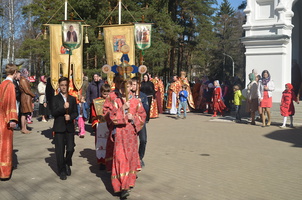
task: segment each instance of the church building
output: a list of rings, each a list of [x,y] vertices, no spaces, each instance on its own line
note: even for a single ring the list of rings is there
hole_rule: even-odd
[[[293,72],[293,77],[296,76],[301,77],[301,68],[296,66],[302,66],[302,32],[299,30],[302,30],[302,0],[247,0],[247,6],[244,11],[247,17],[246,22],[243,26],[245,32],[245,36],[242,41],[246,48],[246,82],[249,82],[248,75],[254,69],[261,75],[262,71],[266,69],[270,72],[271,77],[275,84],[275,90],[273,93],[273,102],[280,102],[282,93],[285,88],[285,83],[291,83],[292,71],[293,66],[297,67]]]

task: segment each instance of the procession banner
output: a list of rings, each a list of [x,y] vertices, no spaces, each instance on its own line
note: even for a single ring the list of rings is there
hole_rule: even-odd
[[[129,65],[134,65],[135,61],[135,56],[134,35],[134,26],[132,25],[117,25],[115,26],[105,26],[104,29],[104,34],[105,46],[107,62],[110,66],[115,65],[120,65],[123,54],[128,54],[129,60]],[[115,75],[111,72],[106,75],[110,83],[113,79],[113,75]],[[127,48],[127,52],[122,52],[122,46],[127,45],[128,44],[129,48],[128,50]]]
[[[63,46],[71,51],[70,53],[72,54],[72,50],[79,48],[81,46],[82,38],[82,29],[81,22],[71,21],[63,21],[62,24],[62,36],[63,34],[62,40]]]
[[[138,48],[142,50],[148,49],[151,45],[151,31],[152,25],[147,23],[136,23],[135,26],[135,41]]]
[[[61,24],[48,24],[50,35],[50,70],[51,82],[52,86],[55,90],[58,89],[58,81],[61,76],[68,77],[68,63],[69,49],[63,46],[63,40],[62,33],[63,33]],[[80,45],[77,49],[74,49],[70,59],[71,63],[71,67],[73,74],[73,83],[77,90],[81,89],[83,82],[82,74],[83,72],[83,45]],[[77,41],[82,44],[82,37],[77,36]]]

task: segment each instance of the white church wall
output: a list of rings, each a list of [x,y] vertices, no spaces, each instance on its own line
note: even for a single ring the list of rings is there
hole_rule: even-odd
[[[284,85],[291,82],[292,45],[291,39],[293,26],[291,21],[294,13],[291,9],[291,5],[295,0],[247,0],[247,6],[244,12],[247,14],[247,22],[243,27],[245,30],[245,37],[242,41],[246,48],[246,81],[248,84],[248,74],[252,72],[252,69],[256,69],[259,74],[261,74],[263,70],[267,69],[270,73],[275,84],[275,90],[273,94],[273,102],[280,102],[281,96],[284,89]],[[301,36],[296,36],[292,48],[297,49],[302,42]],[[301,58],[299,63],[302,58],[302,53],[299,49],[297,52],[294,52],[293,57]],[[301,26],[295,26],[296,35],[300,35]]]

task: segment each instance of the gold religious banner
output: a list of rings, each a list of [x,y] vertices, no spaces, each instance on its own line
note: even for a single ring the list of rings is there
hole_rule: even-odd
[[[135,64],[135,54],[134,33],[134,25],[115,25],[113,26],[109,25],[107,26],[103,26],[104,30],[104,36],[105,46],[106,52],[107,64],[111,66],[115,65],[119,65],[123,62],[120,60],[124,58],[123,54],[124,55],[128,55],[128,60],[130,66]],[[110,71],[107,78],[110,84],[112,82],[114,74]],[[121,48],[126,45],[130,48]]]
[[[103,107],[105,100],[106,99],[102,99],[98,98],[99,99],[94,99],[93,101],[95,110],[96,112],[97,117],[98,115],[99,122],[105,122],[105,119],[103,115]]]
[[[46,24],[49,26],[50,36],[50,70],[51,82],[52,86],[55,90],[58,89],[58,81],[61,76],[68,77],[68,71],[69,49],[64,47],[62,41],[63,41],[62,36],[62,24]],[[79,48],[72,50],[72,55],[70,55],[71,73],[73,77],[72,80],[76,89],[79,90],[81,89],[83,82],[82,73],[83,75],[83,44]],[[78,40],[81,40],[81,45],[83,38],[79,36]]]

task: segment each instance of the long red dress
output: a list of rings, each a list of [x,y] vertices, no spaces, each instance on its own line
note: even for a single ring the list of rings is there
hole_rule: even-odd
[[[157,98],[152,98],[150,109],[150,119],[157,118],[158,118],[159,114],[158,116],[158,109]],[[152,82],[154,86],[155,94],[157,94],[158,90],[159,92],[158,81],[155,79],[151,79],[150,81]]]
[[[213,98],[212,96],[213,102],[213,106],[214,112],[218,112],[222,113],[223,111],[226,107],[222,99],[221,94],[221,89],[220,87],[216,87],[213,92]]]
[[[122,190],[128,190],[135,185],[136,179],[136,175],[137,171],[141,168],[140,163],[138,152],[138,143],[137,134],[142,128],[145,122],[146,118],[146,113],[140,100],[135,98],[130,98],[130,107],[128,112],[132,114],[134,119],[133,123],[129,122],[127,117],[122,107],[125,101],[124,99],[118,97],[115,92],[111,92],[107,98],[104,104],[103,111],[106,116],[107,122],[110,126],[109,128],[110,134],[108,138],[107,144],[106,155],[106,166],[107,170],[111,171],[111,179],[114,192],[118,192]]]
[[[1,83],[0,88],[0,144],[0,178],[3,179],[9,178],[11,175],[12,167],[13,145],[13,129],[7,127],[11,120],[18,122],[18,119],[16,107],[16,100],[15,87],[12,81],[6,80]]]
[[[282,94],[281,102],[280,107],[280,111],[281,115],[285,117],[294,115],[295,114],[295,110],[294,106],[293,101],[296,101],[297,103],[297,98],[293,90],[284,90]]]

